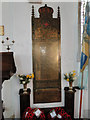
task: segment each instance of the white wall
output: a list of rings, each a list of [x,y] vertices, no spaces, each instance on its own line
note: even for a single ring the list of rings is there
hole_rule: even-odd
[[[1,98],[2,96],[1,95],[1,91],[2,85],[1,87],[2,82],[0,78],[0,120],[2,116],[2,109],[1,111],[2,107],[2,103]],[[2,5],[1,0],[0,1],[0,25],[2,25]],[[2,51],[2,45],[0,44],[0,51]],[[0,43],[2,41],[2,36],[0,36]],[[1,60],[1,56],[0,58]],[[0,67],[1,67],[1,66],[0,65]]]
[[[5,34],[4,38],[8,37],[6,36],[10,37],[11,40],[15,39],[15,44],[13,48],[14,53],[15,57],[15,62],[17,69],[17,74],[21,73],[25,74],[32,73],[32,37],[31,32],[32,34],[31,25],[31,4],[29,3],[3,3],[3,23],[5,27]],[[63,75],[65,72],[69,72],[73,70],[78,70],[77,58],[78,42],[78,8],[77,3],[72,3],[74,2],[68,3],[62,3],[64,2],[59,3],[55,2],[57,3],[48,3],[48,6],[50,6],[54,8],[54,17],[58,16],[57,15],[57,7],[60,6],[61,20],[61,56],[62,78],[62,88],[63,90],[65,86],[68,86],[68,83],[64,80],[63,79]],[[19,118],[20,114],[19,105],[19,89],[23,87],[19,83],[19,81],[15,75],[10,79],[12,80],[9,81],[5,81],[3,85],[3,95],[4,103],[6,107],[5,117],[7,118],[14,114],[16,118]],[[33,85],[32,82],[27,85],[31,88],[31,98],[30,103],[31,101],[31,107],[35,107],[35,105],[33,105],[32,88]],[[39,5],[35,4],[35,16],[39,16],[38,12],[38,8],[42,6],[43,5],[37,4]],[[64,103],[64,93],[63,95],[62,106]],[[49,107],[52,107],[53,105],[48,103]],[[54,104],[54,106],[57,106],[59,104]],[[78,101],[78,94],[77,96],[77,103]],[[77,108],[75,108],[76,110],[74,111],[77,111]],[[3,49],[4,50],[5,50],[4,46]],[[40,104],[39,107],[41,106]],[[76,115],[77,117],[77,112]]]
[[[2,25],[2,4],[0,0],[0,25]],[[2,44],[0,44],[0,51],[2,51]],[[2,41],[2,36],[0,36],[0,41]]]

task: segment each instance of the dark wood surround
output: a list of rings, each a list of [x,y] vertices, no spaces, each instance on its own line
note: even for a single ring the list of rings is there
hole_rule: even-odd
[[[39,18],[35,18],[34,13],[34,5],[32,8],[32,39],[33,51],[32,49],[33,55],[33,71],[35,75],[35,77],[33,81],[34,91],[34,103],[43,103],[60,102],[61,100],[61,48],[60,50],[61,42],[60,19],[60,15],[59,6],[58,9],[57,18],[53,18],[53,14],[54,10],[46,5],[43,7],[39,8],[39,12],[40,16]]]
[[[15,66],[14,57],[13,57],[13,52],[0,52],[0,103],[3,101],[1,100],[1,88],[2,88],[2,83],[6,80],[10,79],[11,76],[16,72],[16,66]],[[3,109],[1,104],[0,104],[0,110],[1,110],[0,112],[0,118],[1,120],[4,120],[4,117],[3,116],[1,117],[1,111],[4,111],[2,109]],[[1,118],[2,118],[2,119]]]
[[[13,52],[1,52],[0,55],[0,80],[2,80],[2,84],[4,80],[8,80],[16,71],[16,68],[13,55]]]

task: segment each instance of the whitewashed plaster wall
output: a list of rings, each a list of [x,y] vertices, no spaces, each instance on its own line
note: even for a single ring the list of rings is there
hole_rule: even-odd
[[[2,5],[1,0],[0,1],[0,25],[2,25]],[[0,43],[0,51],[2,51],[2,45]],[[0,42],[2,40],[2,36],[0,36]]]
[[[10,3],[6,2],[8,3],[3,3],[3,10],[2,14],[3,18],[3,23],[5,27],[5,34],[4,39],[8,36],[12,41],[13,39],[15,40],[15,44],[12,49],[13,49],[14,52],[15,62],[17,69],[17,74],[21,73],[24,74],[32,73],[32,40],[31,17],[31,6],[33,6],[29,3],[18,3],[20,2],[14,3]],[[73,2],[62,2],[56,3],[58,2],[54,3],[47,3],[48,5],[54,8],[54,17],[58,16],[57,15],[57,7],[60,6],[61,20],[61,56],[62,83],[62,91],[64,94],[64,90],[63,90],[65,86],[68,86],[68,83],[64,80],[63,79],[63,75],[65,72],[69,72],[73,70],[79,71],[78,70],[77,58],[78,42],[78,4]],[[11,81],[5,81],[3,85],[2,93],[3,93],[4,104],[6,108],[5,117],[8,118],[12,115],[15,115],[16,119],[20,117],[20,110],[19,105],[20,107],[19,98],[19,89],[23,87],[23,86],[19,84],[19,82],[18,78],[14,75],[10,80]],[[33,105],[33,87],[32,80],[28,85],[31,89],[31,94],[30,101],[31,107],[35,107],[35,105]],[[41,4],[34,4],[35,8],[35,16],[37,17],[39,16],[38,12],[38,8],[45,4],[45,3]],[[75,115],[77,118],[78,114],[77,110],[78,105],[77,105],[79,101],[78,100],[78,92],[76,95],[75,105],[76,103],[75,112],[76,110]],[[63,106],[64,104],[64,95],[63,93],[62,104]],[[53,106],[52,104],[48,104],[49,108]],[[3,48],[3,52],[5,50],[4,46]],[[54,106],[56,106],[59,104],[54,104]],[[42,105],[39,105],[39,107],[42,107]]]
[[[1,110],[2,109],[2,101],[1,101],[2,96],[1,96],[2,82],[0,78],[0,120],[2,115],[2,110]],[[1,3],[1,0],[0,0],[0,25],[2,25],[2,3]],[[2,45],[0,44],[0,51],[2,51]],[[2,41],[2,36],[0,36],[0,41]],[[2,58],[0,57],[0,61]],[[1,67],[1,66],[0,66]],[[0,68],[1,69],[1,68]]]

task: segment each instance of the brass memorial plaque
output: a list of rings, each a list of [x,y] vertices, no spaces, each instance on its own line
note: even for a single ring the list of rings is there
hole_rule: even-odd
[[[32,35],[33,53],[33,71],[35,75],[35,77],[33,81],[34,85],[33,84],[34,90],[34,103],[45,103],[56,102],[60,102],[61,100],[61,57],[60,53],[61,53],[60,47],[61,45],[60,28],[60,22],[59,7],[58,10],[58,17],[56,18],[52,18],[53,9],[49,7],[48,8],[46,4],[44,7],[39,8],[40,18],[35,18],[34,15],[34,8],[32,8]]]

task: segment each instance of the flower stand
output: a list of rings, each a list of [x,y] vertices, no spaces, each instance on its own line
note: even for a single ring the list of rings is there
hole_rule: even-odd
[[[65,92],[65,110],[70,116],[71,114],[72,120],[74,117],[74,98],[76,90],[75,90],[73,87],[71,92],[69,89],[69,87],[66,87],[64,88]]]
[[[30,94],[31,90],[28,88],[25,94],[23,89],[21,89],[19,90],[20,100],[20,116],[21,118],[23,113],[27,107],[30,107]]]

